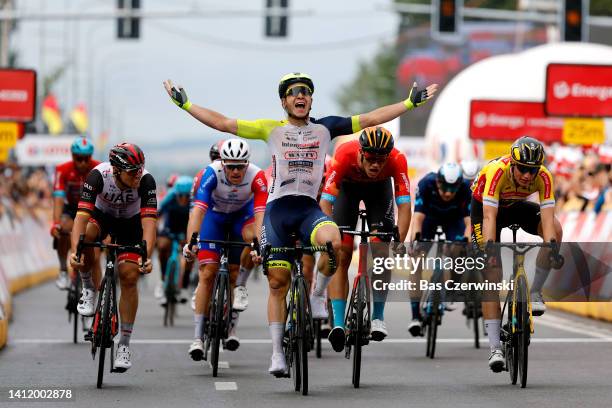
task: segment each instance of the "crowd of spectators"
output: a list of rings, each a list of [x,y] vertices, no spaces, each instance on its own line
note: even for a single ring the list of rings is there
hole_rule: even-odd
[[[43,167],[33,168],[22,168],[14,163],[0,163],[0,217],[7,215],[18,218],[24,214],[32,214],[36,219],[40,219],[40,211],[50,211],[51,207],[52,179],[47,171]]]

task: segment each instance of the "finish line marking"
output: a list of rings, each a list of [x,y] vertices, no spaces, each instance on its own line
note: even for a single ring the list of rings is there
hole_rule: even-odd
[[[215,382],[215,389],[218,391],[236,391],[238,388],[236,382]]]
[[[554,338],[530,338],[533,343],[612,343],[612,337],[603,337],[588,337]],[[166,345],[184,345],[191,344],[192,340],[156,339],[134,339],[129,342],[135,344]],[[9,344],[72,344],[72,341],[64,339],[39,339],[23,338],[21,339],[9,339]],[[379,344],[383,345],[387,343],[394,344],[421,344],[426,342],[426,339],[422,338],[411,339],[389,338]],[[449,343],[470,344],[475,341],[471,338],[438,338],[436,342],[443,343]],[[271,344],[271,339],[240,339],[241,344]],[[479,340],[486,343],[488,339],[483,337]],[[81,342],[78,344],[89,344],[89,342]]]

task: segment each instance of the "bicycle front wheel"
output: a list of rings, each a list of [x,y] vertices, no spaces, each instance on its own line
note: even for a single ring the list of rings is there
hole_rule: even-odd
[[[530,318],[527,301],[527,286],[524,276],[520,276],[517,280],[518,288],[518,294],[517,311],[516,315],[517,319],[517,339],[518,359],[521,388],[525,388],[527,383],[528,361],[528,349],[530,341]]]
[[[354,341],[353,366],[352,381],[354,388],[359,388],[360,384],[361,361],[363,340],[366,335],[364,325],[364,313],[366,302],[366,296],[365,279],[361,278],[358,283],[356,297],[354,304],[354,324],[355,322],[353,337]]]
[[[299,281],[297,287],[298,299],[297,306],[297,333],[295,353],[295,358],[296,366],[301,369],[301,387],[302,395],[308,395],[308,351],[311,337],[309,332],[310,328],[308,322],[309,321],[307,292],[303,281]]]
[[[227,300],[228,303],[230,299],[226,299],[226,292],[227,280],[225,279],[225,275],[218,275],[217,284],[213,293],[214,299],[214,304],[211,310],[213,314],[210,324],[211,351],[211,364],[213,372],[213,377],[217,377],[218,373],[218,364],[221,340],[224,332],[224,307]]]
[[[508,333],[508,345],[506,349],[507,356],[506,356],[510,378],[513,385],[517,383],[518,375],[518,367],[519,359],[517,335],[516,330],[517,330],[516,326],[513,322],[517,311],[513,301],[508,302],[508,319],[507,323]]]
[[[109,279],[105,279],[101,296],[102,296],[102,311],[98,328],[100,332],[99,337],[99,359],[97,381],[97,388],[101,388],[103,382],[105,353],[109,341],[111,329],[110,325],[111,325],[110,319],[111,319],[110,311],[111,305],[111,287],[112,283]]]

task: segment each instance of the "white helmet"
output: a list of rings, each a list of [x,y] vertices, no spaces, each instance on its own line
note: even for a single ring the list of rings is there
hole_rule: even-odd
[[[223,161],[228,160],[239,160],[248,161],[250,157],[250,150],[249,146],[246,141],[240,139],[232,138],[234,139],[229,139],[223,142],[220,151],[220,156]]]
[[[465,160],[461,161],[461,166],[463,170],[463,176],[465,179],[472,180],[477,176],[479,170],[479,166],[477,161],[473,160]]]
[[[438,172],[437,179],[447,190],[452,191],[457,191],[459,187],[463,181],[461,165],[453,162],[448,162],[441,166]]]

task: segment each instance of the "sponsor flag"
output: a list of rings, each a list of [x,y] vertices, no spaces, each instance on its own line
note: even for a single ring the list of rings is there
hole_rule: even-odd
[[[63,129],[63,125],[60,110],[56,98],[52,93],[46,96],[43,102],[42,109],[42,118],[44,123],[47,127],[50,134],[55,135],[62,133]]]
[[[87,132],[89,126],[88,114],[87,109],[84,103],[79,103],[73,110],[70,115],[70,119],[75,128],[78,132],[82,134]]]

